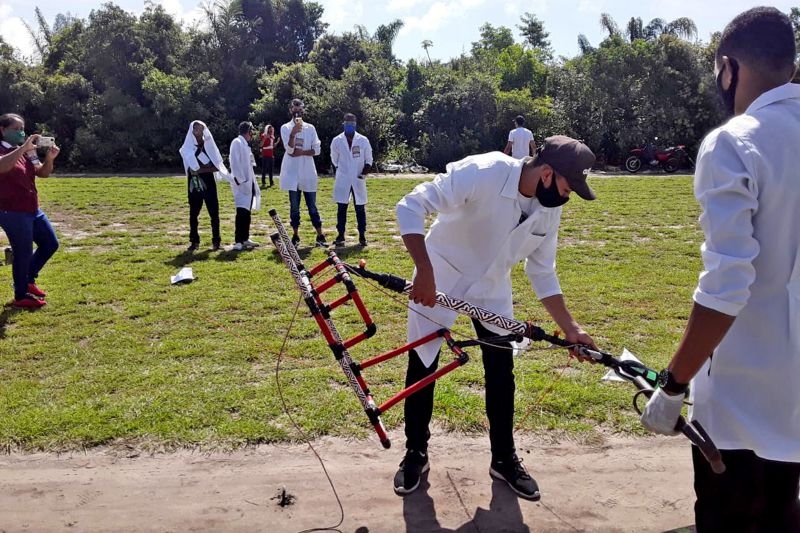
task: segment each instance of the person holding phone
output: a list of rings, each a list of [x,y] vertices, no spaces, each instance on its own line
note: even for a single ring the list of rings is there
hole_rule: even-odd
[[[267,124],[264,129],[263,133],[260,134],[261,148],[262,168],[261,185],[265,186],[267,172],[269,175],[269,185],[270,187],[274,186],[273,172],[274,170],[274,150],[276,143],[274,128],[271,124]],[[278,138],[276,142],[280,143],[280,138]]]
[[[322,231],[322,221],[316,205],[316,196],[318,177],[313,157],[321,154],[321,142],[313,125],[304,121],[305,106],[301,99],[293,99],[288,110],[292,119],[281,127],[281,136],[286,152],[281,164],[280,187],[289,193],[290,207],[290,224],[293,230],[292,244],[298,247],[300,240],[298,232],[300,224],[300,203],[301,195],[304,197],[312,225],[317,232],[316,245],[324,247],[329,246]]]
[[[48,177],[54,169],[54,161],[60,150],[54,143],[49,147],[43,162],[39,160],[36,148],[40,136],[35,134],[26,138],[24,118],[16,114],[5,114],[0,117],[0,197],[0,226],[5,231],[13,252],[12,274],[14,282],[14,298],[12,305],[17,308],[34,310],[46,305],[45,292],[37,286],[36,279],[41,270],[59,247],[58,239],[45,213],[39,208],[38,193],[35,182],[36,177]],[[38,247],[33,250],[34,242]]]
[[[179,151],[182,157],[188,181],[188,198],[190,210],[190,244],[188,248],[190,252],[198,249],[200,241],[198,229],[198,218],[204,202],[211,221],[213,250],[220,250],[221,244],[219,210],[219,205],[215,180],[215,174],[221,173],[224,177],[228,173],[212,134],[203,121],[195,120],[190,125],[183,144]]]

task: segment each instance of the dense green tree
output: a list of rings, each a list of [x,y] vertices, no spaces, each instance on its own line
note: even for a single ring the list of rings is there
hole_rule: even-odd
[[[511,29],[503,26],[495,27],[489,23],[485,23],[480,28],[480,39],[476,42],[472,42],[472,51],[475,56],[487,52],[494,53],[499,53],[506,48],[514,44],[514,39]]]
[[[378,26],[372,34],[364,25],[340,34],[327,34],[320,3],[302,0],[219,0],[204,5],[206,20],[192,27],[184,27],[160,6],[148,3],[140,15],[131,14],[112,4],[104,4],[85,18],[59,13],[50,26],[40,10],[30,33],[36,37],[38,53],[31,65],[0,38],[0,112],[16,111],[25,115],[30,129],[55,134],[63,150],[63,165],[95,170],[122,169],[181,168],[177,148],[191,119],[202,119],[211,126],[223,149],[243,118],[279,126],[288,120],[287,105],[296,96],[306,101],[308,120],[316,124],[325,149],[317,164],[327,169],[329,141],[341,131],[342,114],[353,111],[359,118],[359,129],[371,138],[377,157],[412,158],[438,171],[449,161],[477,152],[503,148],[512,117],[523,113],[537,138],[563,132],[581,138],[607,160],[617,159],[630,148],[654,137],[695,147],[704,134],[722,119],[712,75],[717,34],[708,45],[696,41],[695,25],[686,17],[673,20],[630,18],[622,29],[607,13],[599,20],[607,35],[596,47],[580,34],[580,55],[553,61],[545,26],[533,13],[520,17],[520,42],[515,42],[511,28],[484,24],[470,51],[450,60],[433,62],[428,53],[434,42],[422,41],[428,61],[403,63],[394,58],[393,43],[403,24],[399,19]],[[800,38],[800,8],[789,14]]]
[[[549,33],[545,31],[543,23],[535,15],[526,12],[520,17],[521,23],[517,26],[526,44],[535,49],[546,50],[550,49]]]

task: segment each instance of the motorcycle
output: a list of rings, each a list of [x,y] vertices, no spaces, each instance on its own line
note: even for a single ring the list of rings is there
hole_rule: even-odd
[[[627,171],[631,173],[636,173],[644,167],[649,168],[661,167],[666,173],[673,173],[678,170],[681,166],[692,162],[685,149],[685,145],[678,145],[659,150],[656,145],[652,143],[648,143],[642,148],[636,148],[631,150],[625,161],[624,166]],[[655,140],[659,140],[656,136]]]

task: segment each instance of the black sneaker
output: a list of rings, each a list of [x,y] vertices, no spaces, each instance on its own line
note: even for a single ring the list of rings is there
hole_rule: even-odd
[[[344,235],[340,234],[339,234],[333,242],[333,246],[338,247],[343,247],[345,244],[345,239]]]
[[[507,482],[511,489],[521,497],[528,500],[537,501],[541,498],[537,482],[529,475],[518,456],[515,453],[509,460],[493,460],[490,469],[490,475],[494,478]]]
[[[212,249],[213,251],[217,251],[221,250],[222,247],[221,242],[214,242],[212,245]]]
[[[316,238],[315,245],[319,247],[328,247],[329,245],[327,241],[326,240],[324,235],[318,234]]]
[[[191,243],[187,249],[187,251],[191,252],[197,250],[199,247],[199,243]]]
[[[294,235],[291,239],[291,242],[294,247],[297,248],[300,242],[300,239],[298,235]]]
[[[411,493],[419,487],[422,474],[429,470],[428,454],[414,450],[408,450],[394,478],[394,490],[397,495],[406,495]]]
[[[366,239],[365,234],[361,233],[360,235],[359,233],[359,243],[361,247],[369,245]]]

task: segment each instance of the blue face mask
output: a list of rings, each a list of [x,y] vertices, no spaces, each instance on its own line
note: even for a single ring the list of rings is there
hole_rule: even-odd
[[[356,124],[354,123],[344,123],[344,131],[346,135],[353,135],[356,131]]]

